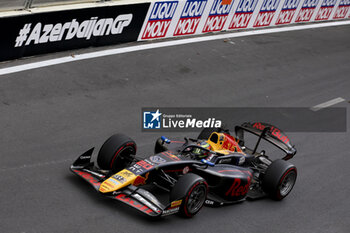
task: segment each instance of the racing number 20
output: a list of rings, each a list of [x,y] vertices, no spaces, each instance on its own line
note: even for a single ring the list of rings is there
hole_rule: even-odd
[[[147,170],[151,169],[151,168],[154,166],[150,164],[145,161],[142,160],[136,163],[137,164]]]

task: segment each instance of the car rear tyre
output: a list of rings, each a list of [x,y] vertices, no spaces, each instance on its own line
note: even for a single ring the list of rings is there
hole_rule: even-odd
[[[115,134],[106,140],[102,146],[98,154],[97,161],[100,168],[106,170],[112,170],[113,172],[117,172],[123,169],[131,164],[134,159],[133,155],[137,154],[136,153],[136,143],[132,139],[125,135],[121,134]]]
[[[201,177],[193,173],[189,173],[179,178],[179,179],[173,188],[170,194],[170,200],[172,201],[181,199],[182,201],[180,206],[179,213],[182,216],[190,218],[197,214],[204,204],[208,191],[208,185],[206,181]]]
[[[277,200],[281,200],[289,194],[293,188],[296,181],[297,175],[297,170],[295,166],[288,162],[283,160],[277,160],[273,162],[267,169],[263,178],[262,186],[264,191],[265,192],[270,195],[273,199]]]

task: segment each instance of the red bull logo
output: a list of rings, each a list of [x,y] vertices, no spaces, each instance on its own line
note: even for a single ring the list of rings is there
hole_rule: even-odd
[[[145,176],[145,177],[140,176],[140,175],[136,177],[136,178],[133,183],[134,186],[144,185],[146,184],[146,180],[148,179],[149,174],[148,172]]]
[[[225,137],[224,142],[222,148],[223,146],[223,150],[224,149],[236,152],[242,152],[241,148],[239,147],[238,142],[235,140],[236,139],[227,135],[225,135]]]

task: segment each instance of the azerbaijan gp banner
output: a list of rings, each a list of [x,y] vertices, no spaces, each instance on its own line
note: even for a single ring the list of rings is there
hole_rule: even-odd
[[[109,45],[128,42],[197,35],[214,32],[278,26],[299,23],[320,22],[330,20],[338,20],[349,19],[350,11],[350,0],[145,0],[150,2],[109,6],[38,13],[32,13],[24,15],[0,17],[0,27],[2,31],[0,38],[0,62],[23,57],[87,47]]]
[[[290,24],[345,19],[349,19],[350,0],[166,0],[162,1],[155,1],[151,4],[141,30],[138,40],[144,40],[165,38],[189,35],[196,35],[211,32],[215,32],[227,30],[243,29],[285,25]]]
[[[30,14],[26,15],[0,18],[0,27],[2,31],[0,39],[0,61],[14,59],[22,57],[73,49],[95,46],[108,45],[136,41],[139,34],[149,8],[150,3],[142,3],[140,4],[120,5],[103,7],[79,9],[51,12]]]

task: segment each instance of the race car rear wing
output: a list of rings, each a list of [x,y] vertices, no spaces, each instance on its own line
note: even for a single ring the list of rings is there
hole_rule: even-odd
[[[297,151],[294,145],[291,144],[290,140],[283,131],[276,127],[270,124],[258,122],[251,123],[247,122],[235,127],[235,132],[237,137],[241,143],[241,145],[244,145],[244,131],[249,132],[259,137],[259,138],[255,147],[253,153],[255,153],[260,142],[262,138],[274,145],[286,153],[286,156],[282,159],[287,160],[291,158],[295,155]]]

